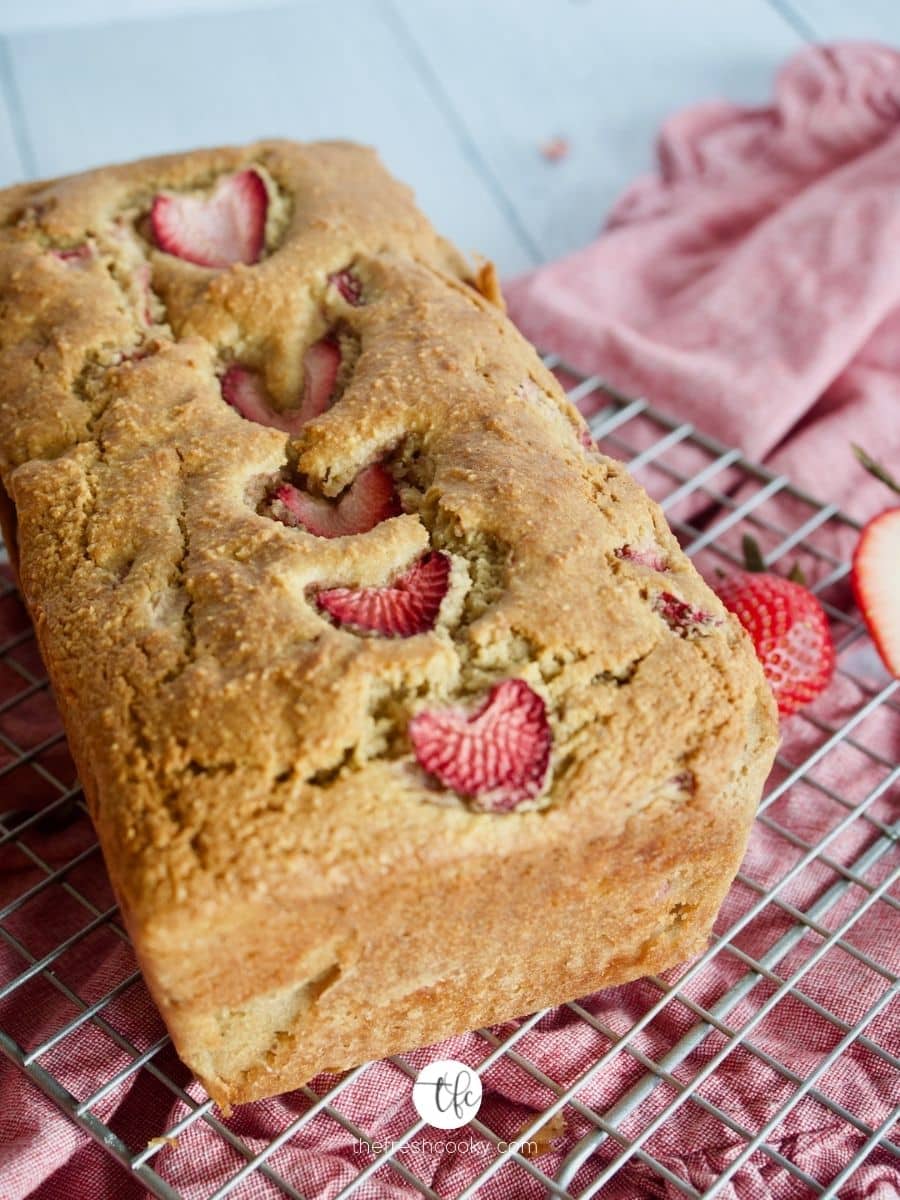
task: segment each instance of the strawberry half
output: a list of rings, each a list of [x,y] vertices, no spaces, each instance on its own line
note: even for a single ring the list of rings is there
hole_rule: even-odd
[[[150,215],[150,225],[154,241],[158,248],[184,260],[204,267],[223,268],[239,263],[250,265],[257,262],[264,247],[268,197],[264,181],[254,169],[248,169],[220,179],[210,196],[202,197],[188,194],[158,193],[153,200]]]
[[[298,526],[317,536],[331,538],[368,532],[382,521],[399,514],[401,510],[392,478],[382,465],[376,464],[363,470],[336,501],[315,497],[287,483],[280,485],[273,495],[272,513],[275,518],[290,526]]]
[[[508,679],[492,687],[482,705],[473,714],[460,707],[425,710],[411,720],[409,732],[416,758],[424,770],[435,777],[446,787],[469,799],[474,807],[484,812],[501,813],[511,811],[539,794],[545,782],[550,759],[551,735],[543,699],[522,679]]]
[[[900,678],[900,507],[894,507],[883,512],[869,521],[863,530],[853,556],[852,567],[852,582],[855,598],[874,642],[888,671],[896,678]]]
[[[736,615],[749,634],[781,714],[789,715],[818,696],[830,682],[835,667],[835,651],[826,615],[815,596],[798,582],[769,573],[747,573],[741,572],[716,584],[716,590],[727,609]]]
[[[258,373],[236,363],[227,369],[221,380],[222,397],[245,418],[296,437],[305,422],[329,409],[341,361],[341,354],[337,342],[329,336],[312,345],[307,351],[304,360],[304,394],[299,408],[282,411],[274,409],[262,378]]]
[[[447,591],[451,564],[447,556],[438,552],[431,552],[424,555],[406,572],[388,586],[359,588],[333,588],[320,591],[315,598],[317,606],[329,614],[339,625],[360,631],[377,633],[387,637],[408,637],[432,630]]]

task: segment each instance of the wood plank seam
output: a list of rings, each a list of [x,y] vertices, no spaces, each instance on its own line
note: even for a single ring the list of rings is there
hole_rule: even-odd
[[[776,13],[803,39],[809,42],[817,42],[822,40],[821,36],[803,14],[797,11],[789,0],[765,0],[771,9]]]
[[[512,231],[535,266],[544,262],[546,257],[526,226],[511,196],[483,156],[468,127],[431,65],[425,53],[392,0],[385,0],[383,11],[388,25],[397,38],[397,42],[443,115],[456,138],[464,155],[482,179],[506,217]]]

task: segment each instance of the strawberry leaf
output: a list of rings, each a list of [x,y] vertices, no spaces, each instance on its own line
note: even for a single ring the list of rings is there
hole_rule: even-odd
[[[750,534],[744,534],[742,540],[742,548],[745,566],[748,572],[755,573],[764,573],[767,568],[758,544]]]
[[[863,448],[856,444],[852,444],[853,452],[860,463],[868,472],[894,492],[900,495],[900,483],[888,472],[886,468],[871,457]]]
[[[788,574],[787,578],[793,582],[805,587],[807,586],[807,580],[804,571],[800,566],[799,562],[795,562]]]

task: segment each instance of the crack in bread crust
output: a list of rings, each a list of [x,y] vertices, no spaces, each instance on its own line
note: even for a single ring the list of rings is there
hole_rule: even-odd
[[[187,1060],[199,1064],[184,1007],[240,1009],[252,977],[231,955],[250,954],[268,993],[315,978],[308,954],[326,900],[337,924],[397,874],[420,881],[420,913],[440,923],[435,887],[456,889],[463,863],[499,865],[465,875],[478,889],[510,888],[518,853],[539,875],[546,905],[589,902],[591,859],[572,860],[584,887],[564,887],[553,864],[570,844],[653,845],[662,825],[683,839],[694,821],[725,848],[710,869],[691,868],[712,896],[733,873],[759,788],[758,770],[738,786],[729,812],[716,811],[756,725],[761,763],[771,759],[775,735],[771,704],[747,638],[685,558],[659,510],[620,466],[586,445],[580,415],[502,312],[494,276],[473,270],[435,233],[370,151],[344,143],[269,143],[143,161],[0,194],[0,474],[17,513],[21,579],[123,910],[153,991]],[[554,744],[542,810],[493,817],[436,792],[413,761],[406,725],[424,707],[472,703],[510,675],[524,680],[545,702]],[[158,190],[197,191],[250,166],[267,180],[266,251],[257,264],[213,271],[161,252],[148,240],[147,211]],[[401,640],[359,636],[328,621],[307,598],[322,584],[376,587],[432,548],[452,556],[451,601],[432,631]],[[364,533],[326,539],[273,521],[263,502],[271,480],[285,478],[333,499],[375,461],[390,471],[405,510]],[[292,437],[243,418],[223,400],[220,375],[230,362],[262,370],[275,407],[290,407],[302,393],[305,350],[336,329],[344,353],[334,403]],[[378,938],[409,939],[417,913],[391,904],[393,926],[365,938],[344,928],[335,981],[319,999],[339,1012],[348,987],[379,988]],[[701,636],[669,627],[657,611],[662,593],[711,617]],[[270,903],[284,916],[264,951],[251,940]],[[704,893],[677,942],[694,945],[711,909]],[[625,546],[657,548],[665,572],[621,559]],[[585,983],[590,946],[577,970],[547,957],[546,975]],[[444,1017],[411,1023],[418,1036],[438,1036],[460,1013],[437,1005]],[[328,281],[351,266],[360,288],[350,304]],[[431,996],[426,968],[407,963],[412,991]],[[243,1094],[217,1063],[214,1085],[222,1099]],[[666,957],[622,948],[623,963]],[[692,788],[663,786],[689,769]],[[301,1021],[319,1020],[315,995]],[[480,1021],[476,996],[463,1024]]]

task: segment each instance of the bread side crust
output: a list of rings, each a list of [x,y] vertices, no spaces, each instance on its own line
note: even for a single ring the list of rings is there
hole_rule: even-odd
[[[359,892],[295,917],[294,934],[310,944],[310,928],[327,929],[329,936],[318,940],[318,953],[292,981],[232,1007],[222,1007],[218,989],[163,1010],[174,1041],[211,1095],[225,1108],[293,1087],[324,1069],[337,1072],[363,1061],[434,1042],[477,1025],[493,1024],[682,963],[703,950],[722,901],[743,856],[747,834],[771,760],[767,729],[768,696],[763,695],[750,721],[755,735],[712,811],[703,816],[660,807],[640,813],[613,841],[596,836],[578,844],[571,837],[555,845],[536,837],[527,850],[504,862],[489,855],[437,870],[412,872],[377,894]],[[256,914],[278,926],[275,911]]]

